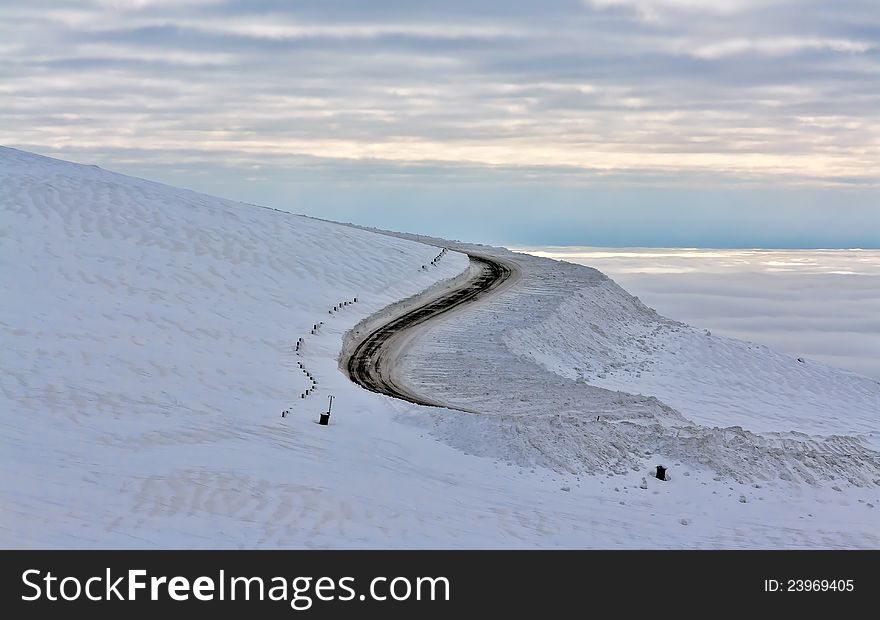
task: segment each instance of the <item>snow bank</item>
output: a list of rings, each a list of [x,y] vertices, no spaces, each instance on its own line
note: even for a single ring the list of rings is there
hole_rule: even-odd
[[[656,396],[692,420],[705,425],[741,426],[757,432],[789,430],[808,433],[868,435],[880,428],[880,382],[815,361],[799,360],[797,356],[779,353],[761,345],[723,337],[660,317],[607,279],[597,285],[576,291],[540,323],[510,332],[506,341],[516,353],[525,353],[555,373],[574,379],[580,377],[595,385],[615,390],[638,391]]]

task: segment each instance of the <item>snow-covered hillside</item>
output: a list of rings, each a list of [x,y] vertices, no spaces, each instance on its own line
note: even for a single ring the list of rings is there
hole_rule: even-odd
[[[467,256],[451,251],[434,267],[434,246],[221,199],[0,147],[0,336],[0,544],[9,547],[375,547],[566,547],[876,547],[880,475],[876,382],[707,334],[659,317],[593,269],[482,247],[518,264],[522,278],[503,292],[424,331],[402,358],[402,370],[419,393],[482,413],[420,407],[361,390],[340,373],[338,359],[346,331],[386,306],[458,275],[467,268]],[[330,426],[315,424],[331,393],[335,397]],[[670,466],[668,483],[649,477],[658,462]]]
[[[716,530],[712,544],[750,546],[727,538],[733,532],[750,532],[755,545],[832,545],[825,528],[861,545],[878,543],[875,511],[880,495],[880,385],[877,381],[819,363],[781,354],[756,344],[719,337],[660,316],[595,269],[492,249],[476,248],[518,263],[522,278],[514,288],[484,304],[460,311],[454,321],[437,324],[414,341],[403,361],[405,372],[426,396],[482,415],[439,411],[425,426],[438,438],[470,454],[492,458],[533,473],[546,469],[569,472],[577,478],[577,487],[601,488],[607,475],[615,498],[637,488],[653,511],[667,510],[676,503],[681,514],[713,515]],[[660,498],[647,496],[653,482],[649,476],[637,486],[617,479],[646,474],[655,464],[667,464],[676,483],[662,488]],[[759,544],[753,518],[782,529],[786,532]],[[817,507],[833,508],[836,524],[815,517]],[[469,369],[464,373],[456,360],[468,359]]]
[[[5,148],[0,149],[0,263],[2,267],[0,381],[2,388],[2,543],[78,545],[188,542],[171,534],[139,534],[137,525],[153,515],[200,512],[255,516],[249,498],[263,496],[260,470],[273,469],[286,484],[303,484],[302,476],[283,459],[289,443],[325,442],[334,435],[311,425],[334,393],[340,427],[364,413],[355,408],[360,391],[337,373],[336,358],[343,333],[366,315],[466,269],[466,255],[448,253],[437,267],[421,270],[437,253],[437,248],[208,196]],[[215,523],[199,532],[194,544],[228,544]],[[300,360],[319,383],[306,399],[300,395],[313,384],[296,363]],[[287,499],[266,497],[259,502],[281,512]],[[294,354],[298,338],[305,337],[301,357]],[[331,315],[334,304],[353,302]]]
[[[774,351],[763,345],[722,337],[661,317],[606,279],[598,285],[570,291],[570,295],[543,321],[509,333],[507,341],[515,352],[528,355],[554,372],[571,379],[581,378],[596,386],[629,392],[637,391],[656,396],[695,422],[705,425],[741,426],[752,431],[798,431],[803,433],[862,435],[869,439],[880,426],[880,381],[813,361]]]

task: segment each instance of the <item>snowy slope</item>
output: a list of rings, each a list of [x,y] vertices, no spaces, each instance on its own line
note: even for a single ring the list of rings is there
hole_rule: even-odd
[[[667,464],[675,481],[677,501],[730,511],[717,519],[718,535],[728,526],[740,532],[753,529],[735,521],[750,501],[762,502],[759,519],[784,522],[781,538],[791,544],[809,544],[805,524],[822,529],[813,518],[816,504],[835,507],[835,527],[851,535],[862,526],[873,546],[877,540],[876,513],[880,475],[880,385],[874,380],[814,362],[799,360],[754,344],[714,336],[658,315],[595,269],[488,248],[474,248],[518,263],[522,276],[516,287],[483,305],[467,309],[419,336],[403,360],[407,373],[425,395],[483,415],[437,413],[426,427],[438,438],[470,454],[499,460],[531,472],[545,468],[574,474],[581,486],[602,487],[595,474],[612,478],[648,474],[655,464]],[[809,509],[792,508],[814,492]],[[612,482],[615,494],[633,487]],[[462,372],[458,359],[468,359],[469,368]],[[652,506],[658,510],[668,498],[663,498]],[[692,498],[704,491],[711,497]]]
[[[379,309],[463,272],[467,257],[450,251],[436,268],[420,269],[438,253],[435,247],[208,196],[9,149],[0,149],[0,335],[0,544],[9,547],[360,547],[387,548],[877,547],[878,478],[871,385],[810,364],[803,382],[824,382],[842,403],[834,415],[857,414],[822,433],[815,406],[802,416],[777,411],[780,402],[798,403],[796,373],[787,387],[753,399],[775,414],[760,428],[760,410],[744,406],[735,419],[723,416],[734,396],[681,395],[710,404],[696,412],[654,396],[635,380],[643,365],[674,386],[663,352],[632,347],[627,338],[660,325],[654,344],[676,351],[684,327],[652,315],[596,270],[505,253],[520,264],[524,278],[504,293],[427,330],[404,357],[404,369],[422,391],[479,409],[482,415],[419,407],[363,391],[339,372],[338,357],[346,331]],[[633,379],[622,392],[600,387],[600,374]],[[606,333],[601,350],[579,335],[593,324]],[[716,381],[721,371],[701,375],[697,353],[689,352],[694,381]],[[315,424],[329,394],[335,395],[330,427]],[[753,386],[772,383],[762,371],[736,375]],[[669,483],[648,475],[658,461],[671,466]],[[632,358],[626,376],[612,363]],[[333,306],[357,296],[358,301],[331,313]],[[712,338],[715,347],[745,347]]]
[[[650,394],[667,403],[695,422],[711,426],[740,426],[753,431],[797,431],[805,433],[863,435],[868,437],[880,428],[880,381],[816,362],[777,352],[758,344],[722,337],[661,317],[607,279],[596,285],[573,292],[548,316],[539,323],[509,333],[507,341],[515,352],[528,355],[555,373],[609,389]]]
[[[452,253],[428,272],[420,267],[436,255],[437,248],[207,196],[5,148],[0,151],[0,261],[2,265],[0,383],[2,387],[3,543],[29,541],[22,528],[34,530],[33,542],[71,543],[67,520],[100,520],[100,514],[151,504],[150,492],[165,484],[177,490],[188,479],[245,476],[267,446],[290,441],[290,424],[281,424],[280,412],[292,406],[295,417],[313,420],[334,388],[342,412],[360,390],[339,380],[334,361],[343,332],[371,312],[464,270],[467,257]],[[318,380],[317,392],[303,400],[299,395],[312,384],[296,364],[295,341],[305,335],[305,365]],[[123,518],[105,534],[88,533],[83,542],[112,538],[112,532],[130,530]],[[358,297],[358,302],[329,315],[333,305]],[[318,321],[325,322],[315,337],[309,333]]]
[[[404,361],[412,378],[437,400],[494,415],[452,422],[449,416],[440,417],[438,435],[469,452],[570,471],[624,471],[638,464],[645,451],[665,453],[738,481],[793,479],[809,483],[842,477],[858,485],[872,485],[880,476],[880,459],[872,445],[878,436],[877,404],[880,386],[873,380],[812,362],[807,364],[757,345],[714,336],[659,316],[598,271],[569,263],[511,254],[521,267],[522,281],[505,295],[421,336]],[[454,359],[467,358],[474,369],[462,374]]]

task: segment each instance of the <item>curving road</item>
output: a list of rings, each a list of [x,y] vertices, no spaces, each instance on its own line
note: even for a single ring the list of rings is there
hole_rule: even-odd
[[[363,338],[353,351],[344,365],[351,380],[369,390],[421,405],[450,407],[419,395],[400,382],[393,374],[398,348],[410,331],[432,319],[473,302],[497,290],[499,286],[509,279],[513,272],[511,265],[486,257],[469,254],[471,269],[475,275],[444,294],[408,311],[375,329]]]

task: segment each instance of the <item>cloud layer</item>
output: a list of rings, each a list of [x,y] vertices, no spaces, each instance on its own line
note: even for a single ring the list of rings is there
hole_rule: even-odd
[[[0,7],[0,46],[4,56],[4,78],[0,87],[0,142],[60,152],[108,153],[125,150],[130,162],[150,158],[152,152],[260,164],[271,158],[359,159],[503,167],[544,167],[574,171],[676,173],[705,172],[837,183],[877,183],[880,137],[880,15],[873,0],[726,0],[718,2],[643,0],[432,2],[417,0],[283,2],[278,0],[177,2],[153,0],[97,0],[74,3],[40,0]]]

